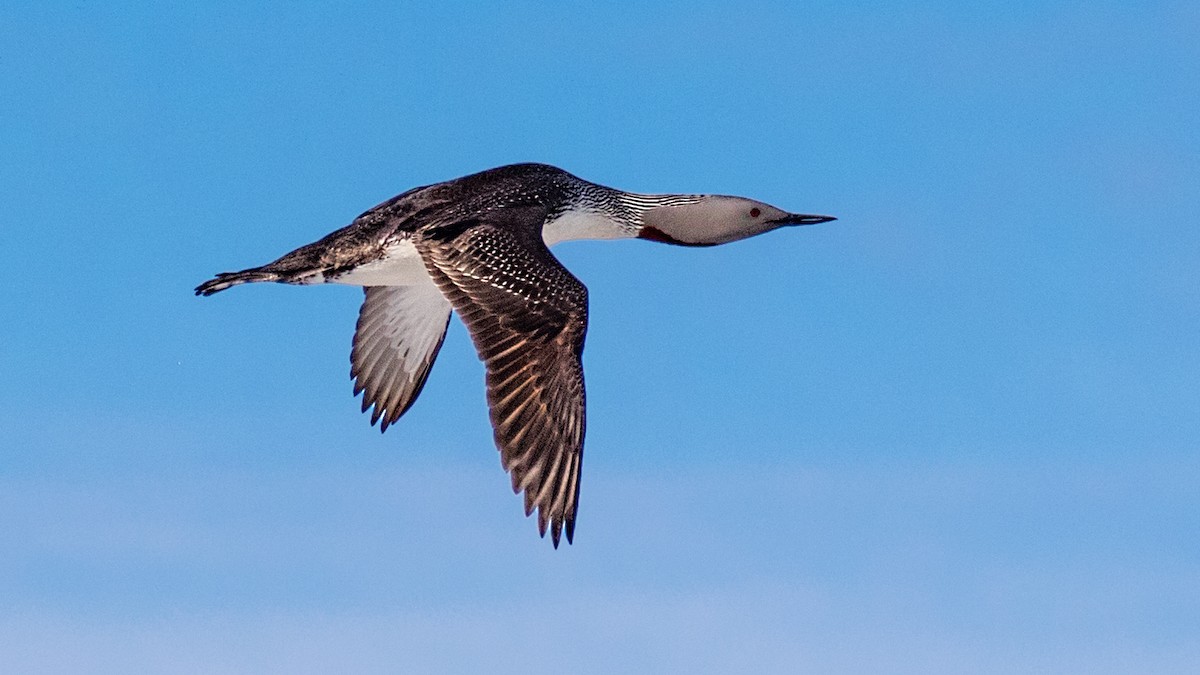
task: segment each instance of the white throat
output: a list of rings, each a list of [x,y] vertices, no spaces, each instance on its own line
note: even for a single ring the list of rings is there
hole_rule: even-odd
[[[566,211],[553,220],[543,224],[542,235],[547,246],[552,246],[563,241],[591,239],[608,239],[631,238],[636,236],[636,230],[598,211],[581,209]]]

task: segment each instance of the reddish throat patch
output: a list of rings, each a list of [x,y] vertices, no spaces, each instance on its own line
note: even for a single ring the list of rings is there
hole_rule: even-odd
[[[716,245],[711,243],[691,243],[681,241],[652,226],[643,226],[638,234],[638,238],[676,245],[692,247],[706,247]]]

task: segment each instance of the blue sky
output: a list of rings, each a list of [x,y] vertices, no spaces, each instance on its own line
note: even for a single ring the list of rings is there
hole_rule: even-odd
[[[0,251],[7,255],[9,287],[0,302],[0,670],[7,672],[647,672],[1179,672],[1200,659],[1200,126],[1200,13],[1194,3],[644,3],[636,9],[526,3],[399,10],[387,3],[275,6],[216,2],[185,6],[88,3],[8,3],[0,12]],[[201,300],[190,289],[214,273],[262,263],[345,224],[362,210],[407,188],[518,160],[555,163],[587,179],[635,191],[740,193],[796,211],[837,214],[839,221],[699,251],[635,242],[569,242],[555,252],[590,289],[587,456],[576,545],[554,551],[522,514],[490,440],[480,367],[462,327],[454,323],[425,393],[404,420],[382,437],[352,399],[347,356],[360,296],[356,288],[256,286]]]

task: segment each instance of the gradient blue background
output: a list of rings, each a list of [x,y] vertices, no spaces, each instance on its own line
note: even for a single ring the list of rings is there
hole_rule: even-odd
[[[7,3],[0,11],[0,247],[7,279],[0,314],[0,672],[1185,672],[1200,661],[1200,9],[1181,3],[645,3],[622,9],[540,3],[396,10],[390,3],[245,7],[243,3]],[[637,191],[743,193],[793,210],[837,214],[839,221],[700,251],[635,242],[566,243],[555,252],[590,288],[589,430],[577,543],[555,552],[522,515],[490,439],[479,363],[456,321],[420,402],[383,437],[351,398],[347,353],[361,294],[356,288],[255,286],[200,300],[190,290],[213,273],[262,263],[345,224],[362,210],[407,188],[518,160],[551,162],[591,180]]]

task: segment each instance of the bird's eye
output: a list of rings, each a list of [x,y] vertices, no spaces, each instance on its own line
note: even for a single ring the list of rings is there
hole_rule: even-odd
[[[760,216],[761,212],[760,208],[755,207],[750,210],[749,214],[752,218],[756,218]]]

